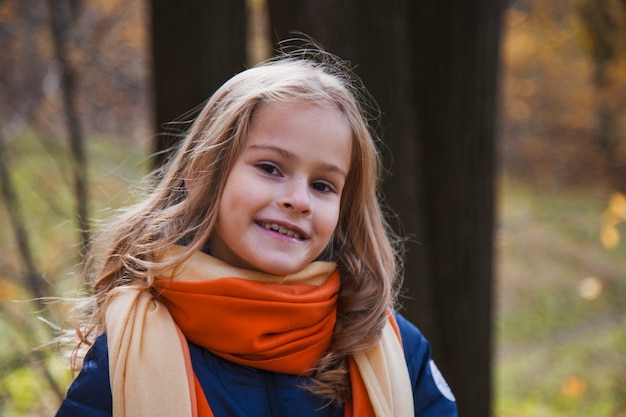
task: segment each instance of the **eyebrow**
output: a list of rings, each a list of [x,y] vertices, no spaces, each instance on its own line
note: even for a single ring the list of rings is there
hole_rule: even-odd
[[[255,144],[248,147],[252,149],[267,150],[272,151],[278,154],[282,157],[286,159],[298,161],[299,160],[298,156],[291,152],[283,148],[274,145],[264,144]],[[328,163],[322,163],[321,167],[325,170],[336,173],[343,177],[347,177],[347,173],[343,169],[336,165]]]

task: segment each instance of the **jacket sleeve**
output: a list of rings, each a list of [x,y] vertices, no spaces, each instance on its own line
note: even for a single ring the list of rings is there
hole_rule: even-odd
[[[403,348],[410,376],[413,392],[415,417],[456,417],[458,412],[455,398],[431,357],[431,349],[428,342],[417,328],[397,312],[395,316],[401,334]]]
[[[61,406],[57,412],[56,417],[112,417],[112,399],[109,376],[109,364],[106,335],[100,335],[85,357],[83,367],[77,378],[73,381]]]

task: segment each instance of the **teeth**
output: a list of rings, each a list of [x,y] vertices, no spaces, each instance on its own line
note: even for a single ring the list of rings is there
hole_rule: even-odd
[[[261,225],[265,228],[269,230],[272,230],[285,235],[301,240],[303,239],[301,235],[299,233],[285,227],[277,224],[265,223],[261,223]]]

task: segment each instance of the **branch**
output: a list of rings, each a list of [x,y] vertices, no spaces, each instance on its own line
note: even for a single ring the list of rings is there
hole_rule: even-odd
[[[0,184],[3,200],[5,204],[18,248],[18,254],[25,268],[25,280],[30,290],[40,305],[43,306],[41,299],[45,296],[47,292],[43,286],[44,280],[40,279],[41,275],[36,267],[32,251],[29,243],[30,241],[22,214],[23,213],[12,182],[8,167],[7,149],[6,149],[4,137],[0,133]]]
[[[40,372],[49,385],[55,395],[60,401],[64,396],[64,391],[54,377],[48,368],[44,352],[38,349],[31,349],[29,358],[22,356],[21,359],[15,358],[5,358],[6,363],[3,363],[1,368],[3,372],[8,372],[12,369],[16,369],[23,366],[29,366]],[[36,342],[27,337],[35,334],[35,329],[31,322],[23,319],[10,311],[0,303],[0,314],[9,318],[9,323],[11,323],[16,330],[16,336],[28,345]]]
[[[50,12],[50,23],[55,53],[55,58],[62,69],[61,87],[66,126],[68,131],[71,153],[73,160],[74,184],[79,232],[80,230],[83,254],[89,243],[88,204],[87,177],[87,161],[81,124],[75,104],[76,88],[76,75],[73,67],[68,58],[67,43],[67,29],[70,23],[69,12],[69,3],[58,0],[47,0]]]

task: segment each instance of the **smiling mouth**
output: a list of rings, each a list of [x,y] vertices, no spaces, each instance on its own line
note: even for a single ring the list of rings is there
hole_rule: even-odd
[[[300,240],[304,240],[304,236],[298,232],[281,225],[273,223],[268,223],[257,221],[256,223],[261,226],[268,230],[271,230],[284,235]]]

